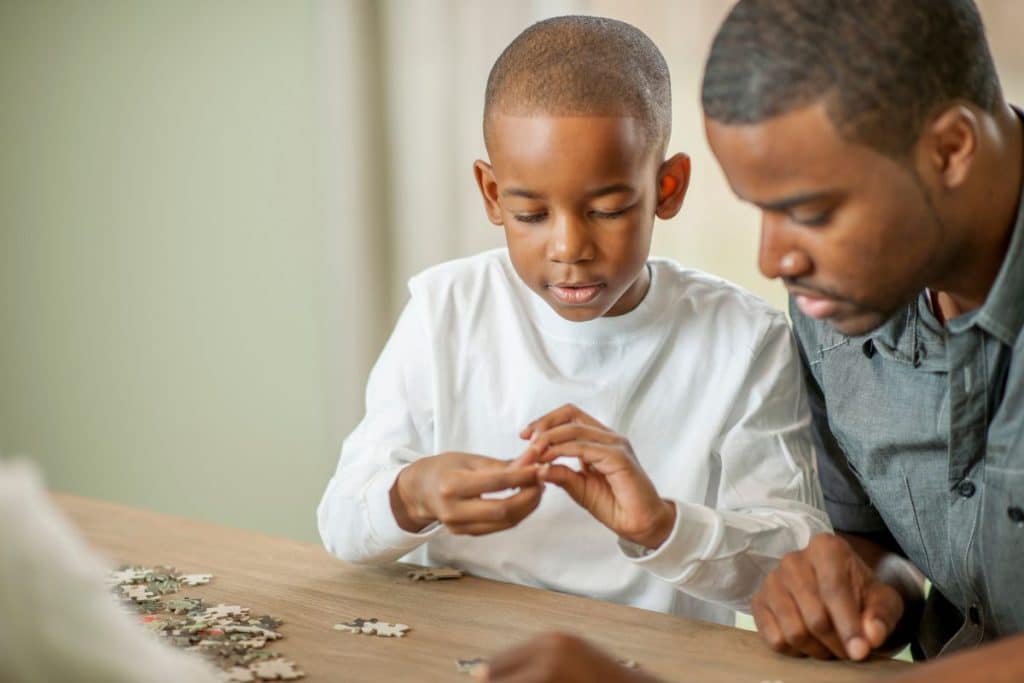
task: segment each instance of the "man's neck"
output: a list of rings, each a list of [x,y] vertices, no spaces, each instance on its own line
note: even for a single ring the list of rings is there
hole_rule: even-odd
[[[974,206],[970,207],[971,227],[965,247],[959,254],[959,265],[944,286],[935,288],[935,302],[939,308],[940,317],[948,320],[981,307],[989,294],[1005,259],[1012,236],[1021,195],[1024,170],[1024,126],[1016,112],[1006,104],[996,118],[994,131],[987,134],[987,138],[978,144],[989,146],[992,151],[978,160],[984,165],[979,176],[985,181],[978,186]]]

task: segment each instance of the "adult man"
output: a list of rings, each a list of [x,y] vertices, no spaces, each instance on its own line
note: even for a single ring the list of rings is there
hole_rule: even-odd
[[[765,276],[782,278],[792,294],[794,326],[803,351],[818,436],[820,466],[828,510],[839,535],[820,535],[804,550],[789,555],[765,581],[751,606],[760,632],[773,649],[795,655],[860,659],[913,638],[915,655],[928,657],[1003,641],[911,671],[908,680],[1022,680],[1024,672],[1024,603],[1015,582],[1024,553],[1024,219],[1020,204],[1024,157],[1021,115],[1004,101],[977,11],[970,0],[743,0],[734,8],[717,34],[706,69],[703,96],[708,140],[736,195],[762,209],[760,267]],[[494,680],[513,668],[514,652],[496,660]],[[578,650],[580,665],[600,667],[598,654]],[[918,569],[933,582],[925,604]],[[580,649],[567,640],[561,650]]]

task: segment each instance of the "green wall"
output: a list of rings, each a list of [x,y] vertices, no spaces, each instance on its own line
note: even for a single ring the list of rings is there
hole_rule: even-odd
[[[41,464],[51,488],[313,541],[315,505],[336,460],[340,434],[352,426],[325,414],[324,243],[318,150],[317,68],[312,10],[305,2],[4,2],[0,8],[0,454],[30,456]]]

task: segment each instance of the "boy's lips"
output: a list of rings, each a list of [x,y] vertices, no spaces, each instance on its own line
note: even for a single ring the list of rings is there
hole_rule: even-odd
[[[598,296],[605,285],[599,282],[594,283],[569,283],[549,284],[548,288],[556,299],[565,304],[572,305],[583,305],[591,302]]]

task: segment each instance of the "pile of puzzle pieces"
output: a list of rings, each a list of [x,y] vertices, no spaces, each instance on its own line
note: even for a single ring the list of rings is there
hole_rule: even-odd
[[[123,566],[109,574],[108,583],[122,598],[139,612],[146,627],[168,639],[175,646],[202,654],[222,670],[222,680],[237,683],[246,683],[259,680],[293,680],[305,676],[292,662],[286,660],[278,653],[263,649],[268,642],[280,639],[282,635],[277,631],[283,621],[270,616],[252,617],[248,608],[222,604],[207,607],[202,599],[193,597],[160,599],[178,592],[184,586],[194,586],[208,583],[213,577],[208,574],[181,574],[171,567]]]

